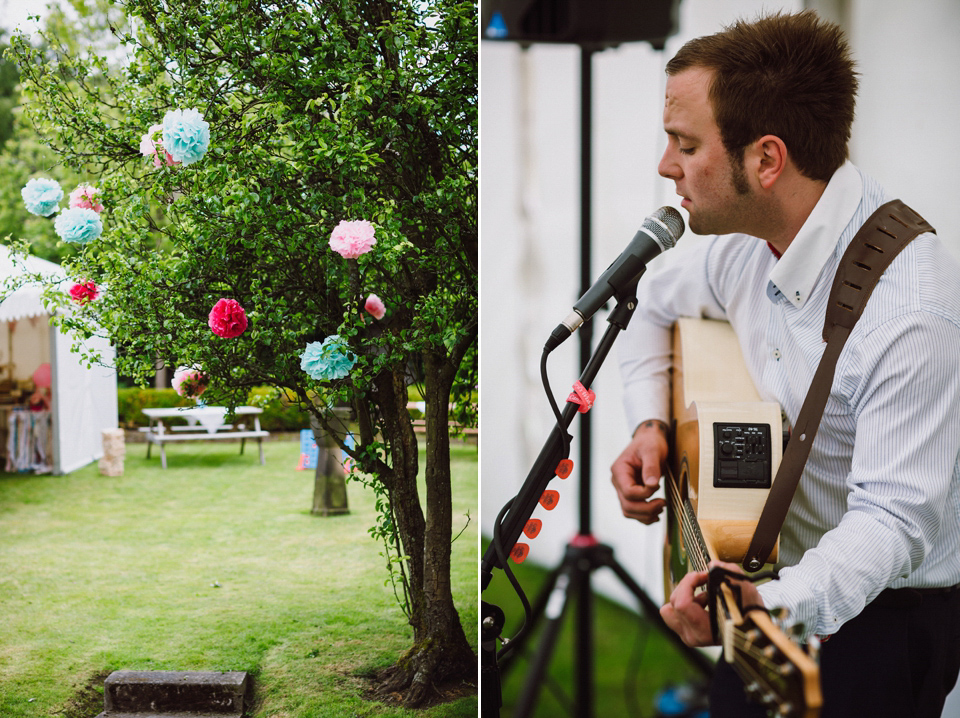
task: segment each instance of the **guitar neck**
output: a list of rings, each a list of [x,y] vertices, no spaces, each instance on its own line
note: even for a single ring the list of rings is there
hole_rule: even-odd
[[[731,664],[743,681],[748,697],[770,707],[774,714],[783,718],[818,718],[822,700],[820,692],[819,669],[814,658],[793,642],[762,608],[744,611],[733,589],[724,583],[716,593],[715,601],[708,608],[715,616],[724,659]],[[668,469],[666,473],[666,487],[670,508],[670,520],[676,522],[682,534],[686,560],[694,571],[708,571],[710,562],[718,557],[701,530],[691,502],[682,496],[677,480]]]

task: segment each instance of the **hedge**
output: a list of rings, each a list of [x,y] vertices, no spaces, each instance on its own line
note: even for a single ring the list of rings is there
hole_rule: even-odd
[[[172,388],[164,389],[142,388],[133,387],[118,389],[119,417],[120,427],[131,429],[148,425],[148,419],[141,411],[145,408],[165,408],[182,406],[187,407],[197,405],[194,400],[181,397]],[[297,431],[311,427],[309,413],[299,408],[286,394],[266,402],[266,398],[276,394],[276,390],[268,387],[259,387],[250,390],[246,404],[263,408],[260,418],[261,428],[270,431]],[[419,408],[409,407],[409,413],[413,420],[422,419],[423,413]],[[409,397],[411,402],[415,404],[422,401],[417,390],[411,387]],[[174,420],[174,423],[186,423],[185,420]]]
[[[194,400],[181,397],[172,389],[133,388],[118,389],[118,403],[119,423],[121,427],[131,429],[148,425],[148,419],[141,411],[145,408],[162,408],[197,405]],[[247,404],[262,407],[264,412],[260,415],[260,423],[262,428],[269,431],[297,431],[310,427],[309,414],[299,408],[284,397],[276,398],[264,403],[264,398],[276,392],[266,387],[252,389],[248,397]]]

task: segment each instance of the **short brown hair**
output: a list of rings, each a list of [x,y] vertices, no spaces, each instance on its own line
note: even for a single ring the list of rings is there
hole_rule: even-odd
[[[744,148],[765,134],[772,134],[783,140],[794,163],[803,175],[813,179],[827,181],[846,159],[858,85],[857,75],[842,28],[821,19],[812,10],[795,14],[777,14],[763,17],[751,23],[739,21],[716,34],[691,40],[667,63],[666,72],[670,76],[695,67],[711,69],[713,74],[709,95],[722,140],[730,156],[742,162]]]

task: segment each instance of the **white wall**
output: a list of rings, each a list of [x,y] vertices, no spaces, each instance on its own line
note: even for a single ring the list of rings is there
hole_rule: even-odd
[[[102,431],[106,429],[115,429],[118,425],[118,399],[114,349],[105,338],[97,336],[81,341],[71,334],[61,333],[57,327],[50,327],[49,332],[52,346],[51,359],[54,391],[52,404],[54,445],[53,470],[54,474],[67,474],[103,457]],[[87,366],[82,354],[72,351],[74,344],[80,344],[87,353],[96,352],[101,361]]]
[[[49,315],[23,318],[14,322],[0,322],[0,364],[2,368],[0,375],[7,377],[7,363],[13,361],[13,378],[19,380],[31,379],[34,373],[43,363],[50,362],[51,357],[49,335]]]
[[[850,4],[849,33],[862,73],[858,110],[850,146],[853,159],[931,223],[956,256],[960,256],[960,204],[957,200],[957,168],[960,163],[960,68],[960,3],[955,0],[920,0],[908,4],[891,0],[860,0]]]
[[[481,373],[482,388],[481,487],[481,526],[488,536],[500,507],[515,495],[551,429],[552,419],[539,379],[539,359],[544,341],[579,295],[579,51],[576,47],[536,45],[526,51],[511,43],[482,42],[481,47]],[[896,0],[822,0],[816,4],[845,23],[862,75],[851,158],[935,225],[954,253],[960,256],[960,204],[954,197],[960,146],[960,42],[960,3],[950,0],[903,3]],[[660,54],[645,44],[631,44],[599,53],[594,60],[594,272],[596,276],[619,253],[647,214],[675,199],[673,184],[656,176],[656,165],[664,143],[661,120],[664,63],[686,39],[716,31],[738,17],[752,17],[765,10],[800,10],[804,3],[743,0],[682,0],[679,33]],[[608,467],[628,439],[615,360],[612,355],[595,383],[592,496],[594,535],[615,548],[616,556],[658,602],[661,597],[659,531],[622,518],[609,479]],[[550,483],[561,492],[560,506],[548,514],[539,507],[534,515],[544,519],[543,533],[533,542],[529,560],[552,566],[561,560],[564,547],[576,531],[577,472],[569,479]],[[563,400],[577,376],[577,343],[573,338],[554,352],[549,365],[554,395]],[[613,577],[600,572],[596,582],[603,591],[632,605],[632,599]],[[606,321],[595,317],[595,339],[604,331]]]

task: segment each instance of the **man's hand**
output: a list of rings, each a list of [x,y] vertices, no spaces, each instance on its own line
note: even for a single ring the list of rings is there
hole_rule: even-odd
[[[707,583],[708,572],[691,572],[684,576],[674,589],[668,601],[660,610],[661,615],[667,625],[678,634],[688,646],[706,646],[714,643],[711,631],[709,615],[706,608],[708,592],[695,593],[695,589]],[[740,589],[742,606],[763,606],[763,602],[755,585],[747,580],[736,582]],[[716,561],[712,561],[709,567],[718,566],[734,572],[743,573],[741,568],[735,564]]]
[[[666,504],[663,499],[649,499],[658,490],[662,471],[662,466],[667,456],[667,445],[666,426],[660,421],[652,420],[641,423],[630,443],[611,466],[612,482],[617,492],[623,514],[649,525],[659,520],[659,516]]]

